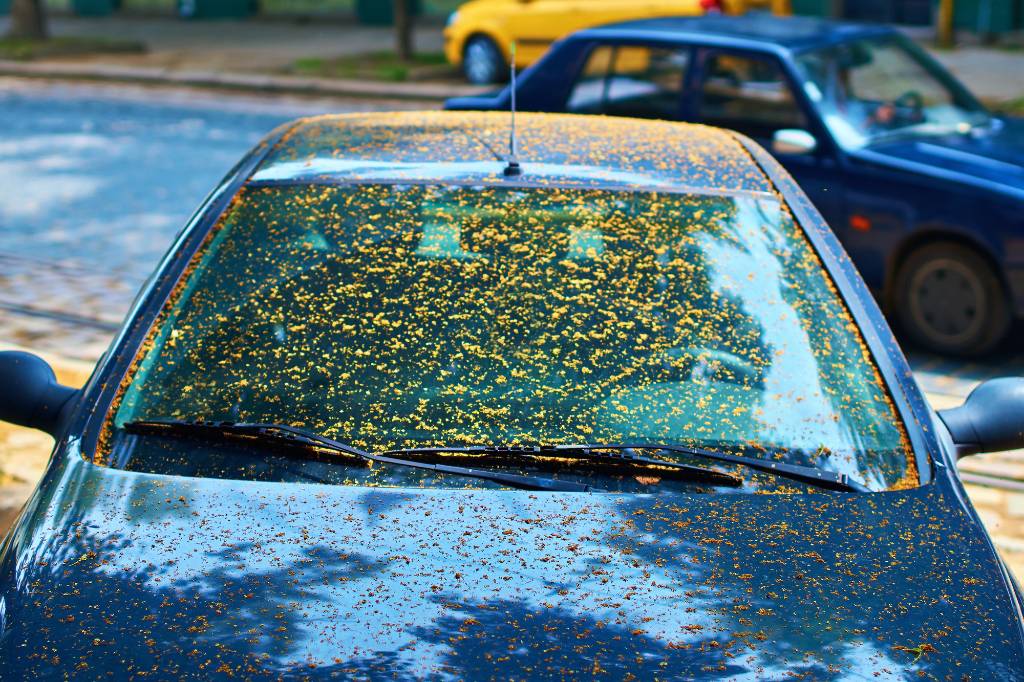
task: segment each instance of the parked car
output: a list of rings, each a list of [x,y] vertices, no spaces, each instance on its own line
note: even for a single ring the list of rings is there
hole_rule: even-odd
[[[0,549],[0,670],[10,679],[242,677],[392,679],[891,677],[1012,679],[1024,668],[1021,598],[955,474],[958,455],[1024,446],[1024,379],[984,383],[962,407],[937,413],[928,407],[879,311],[833,235],[786,172],[744,136],[679,123],[536,114],[519,116],[517,167],[502,152],[509,128],[506,114],[431,112],[320,117],[282,127],[247,156],[199,210],[144,288],[116,339],[82,390],[59,386],[46,363],[28,353],[0,353],[0,419],[52,433],[57,444],[42,481]]]
[[[669,15],[695,14],[720,7],[720,0],[647,0],[640,2],[625,0],[470,0],[450,15],[444,31],[445,54],[450,63],[461,68],[469,81],[478,84],[494,83],[505,80],[512,57],[511,44],[516,43],[515,61],[518,67],[525,68],[541,57],[554,41],[576,30],[609,22]]]
[[[561,42],[518,82],[518,105],[525,110],[603,114],[700,122],[737,130],[771,149],[826,218],[884,308],[915,344],[943,353],[980,356],[1004,341],[1015,319],[1024,316],[1024,122],[991,114],[960,83],[916,45],[891,28],[754,14],[745,16],[662,19],[621,24],[580,32]],[[506,109],[509,97],[504,92],[492,96],[449,100],[449,109]]]

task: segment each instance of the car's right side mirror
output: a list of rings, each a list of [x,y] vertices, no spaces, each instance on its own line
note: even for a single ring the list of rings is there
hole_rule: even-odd
[[[798,155],[812,154],[817,148],[817,139],[810,133],[801,129],[782,129],[775,132],[772,141],[772,151],[779,154]]]
[[[994,452],[1024,448],[1024,378],[996,378],[985,382],[972,391],[962,406],[937,412],[956,445],[959,457],[984,452]]]
[[[51,366],[41,358],[32,354],[18,351],[0,351],[0,420],[20,426],[42,430],[56,437],[60,435],[64,420],[64,415],[78,393],[75,389],[59,384]]]

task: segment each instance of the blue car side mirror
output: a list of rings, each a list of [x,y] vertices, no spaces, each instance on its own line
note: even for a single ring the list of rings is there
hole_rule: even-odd
[[[957,445],[959,457],[982,452],[993,452],[1024,448],[1024,378],[999,378],[984,382],[972,391],[963,405],[959,407],[937,412]]]
[[[0,352],[0,420],[21,426],[42,430],[56,437],[60,434],[64,423],[63,418],[67,410],[73,403],[78,391],[57,383],[55,373],[46,361],[33,354],[14,351]]]

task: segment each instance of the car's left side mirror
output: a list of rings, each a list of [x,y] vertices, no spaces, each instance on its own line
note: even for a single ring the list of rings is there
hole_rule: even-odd
[[[42,430],[56,437],[60,435],[64,421],[63,417],[66,409],[71,405],[78,391],[58,383],[53,370],[43,359],[33,354],[16,351],[0,352],[0,420],[20,426]]]
[[[803,155],[813,153],[817,148],[817,140],[812,134],[804,130],[798,129],[782,129],[775,132],[772,141],[772,149],[774,153],[793,155]]]
[[[959,456],[1024,448],[1024,378],[999,378],[984,382],[972,391],[962,406],[937,412],[957,447]]]

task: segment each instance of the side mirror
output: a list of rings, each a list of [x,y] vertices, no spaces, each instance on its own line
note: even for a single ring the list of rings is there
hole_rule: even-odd
[[[20,426],[42,430],[56,437],[60,434],[62,423],[62,412],[73,403],[72,399],[79,391],[59,384],[51,367],[42,359],[30,353],[12,351],[0,352],[0,420]]]
[[[1024,378],[999,378],[984,382],[972,391],[962,406],[937,412],[951,435],[961,457],[982,452],[994,452],[1024,448]]]
[[[776,153],[794,155],[801,155],[813,153],[817,148],[817,140],[812,134],[804,130],[796,129],[780,129],[774,134],[772,142],[772,150]]]

